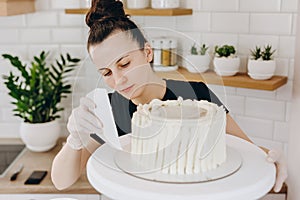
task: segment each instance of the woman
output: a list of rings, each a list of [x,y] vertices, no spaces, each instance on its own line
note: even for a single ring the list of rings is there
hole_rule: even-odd
[[[86,22],[90,29],[87,48],[92,59],[107,85],[116,91],[110,95],[110,98],[119,135],[130,133],[131,121],[132,114],[136,109],[136,105],[148,103],[153,99],[160,99],[162,100],[175,99],[179,96],[188,99],[208,100],[217,104],[222,105],[218,98],[210,91],[204,83],[189,82],[165,80],[157,76],[153,71],[150,64],[153,57],[153,53],[151,47],[135,24],[124,14],[122,2],[113,0],[94,0],[90,9],[86,17]],[[91,112],[97,105],[90,99],[85,97],[80,100],[80,106],[74,109],[69,119],[67,127],[70,133],[66,143],[53,161],[52,172],[52,180],[55,186],[59,189],[67,188],[75,182],[81,174],[89,157],[100,145],[92,139],[88,137],[90,133],[102,134],[102,128],[105,124]],[[286,169],[283,161],[279,157],[277,153],[273,151],[267,155],[269,160],[277,163],[278,171],[277,181],[275,187],[275,191],[279,191],[286,176]],[[226,129],[227,133],[237,136],[251,142],[226,110],[227,112],[227,124]],[[87,143],[84,138],[89,138]]]

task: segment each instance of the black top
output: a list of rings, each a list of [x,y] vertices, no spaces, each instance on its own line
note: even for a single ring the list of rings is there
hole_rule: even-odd
[[[229,112],[226,108],[214,93],[202,82],[189,82],[170,80],[166,80],[166,85],[167,87],[166,92],[162,100],[177,100],[180,95],[183,99],[202,100],[206,100],[215,103],[219,106],[223,105],[227,113]],[[127,99],[118,93],[114,92],[109,94],[110,101],[112,106],[112,109],[116,124],[119,136],[124,135],[131,132],[131,119],[133,115],[137,108],[137,107],[132,101]]]

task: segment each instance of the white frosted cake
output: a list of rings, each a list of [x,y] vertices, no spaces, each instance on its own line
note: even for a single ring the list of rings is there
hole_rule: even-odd
[[[139,105],[136,112],[133,114],[132,123],[132,131],[131,154],[140,155],[140,162],[146,169],[160,171],[164,173],[175,175],[203,173],[216,168],[221,164],[226,161],[226,146],[225,139],[226,113],[223,107],[206,101],[184,100],[179,96],[178,100],[161,101],[156,99],[147,104]]]

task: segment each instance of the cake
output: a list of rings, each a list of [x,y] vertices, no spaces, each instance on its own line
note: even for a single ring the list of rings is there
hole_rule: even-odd
[[[226,146],[225,139],[226,113],[224,107],[203,100],[199,101],[195,100],[183,100],[180,96],[177,100],[171,100],[163,101],[155,99],[148,104],[140,105],[137,107],[137,111],[133,114],[132,121],[131,148],[131,154],[139,156],[138,164],[144,167],[145,171],[159,171],[164,174],[179,175],[201,174],[216,168],[226,161]]]

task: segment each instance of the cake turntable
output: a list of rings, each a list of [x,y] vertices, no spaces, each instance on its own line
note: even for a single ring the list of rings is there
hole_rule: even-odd
[[[242,164],[234,171],[222,177],[207,181],[203,180],[181,182],[177,183],[173,180],[158,181],[158,179],[143,177],[138,178],[136,174],[130,174],[132,169],[132,165],[127,166],[122,164],[124,158],[117,158],[123,154],[106,144],[103,145],[95,151],[89,159],[87,165],[87,176],[90,183],[95,189],[111,199],[151,200],[155,199],[192,200],[219,200],[246,199],[258,199],[268,193],[275,183],[276,173],[275,165],[266,161],[266,154],[258,147],[242,139],[230,135],[226,135],[226,144],[228,145],[229,155],[231,155],[231,150],[236,151],[241,158]],[[130,142],[130,137],[126,136],[121,136],[120,141],[125,148]],[[127,159],[125,155],[124,161]]]

